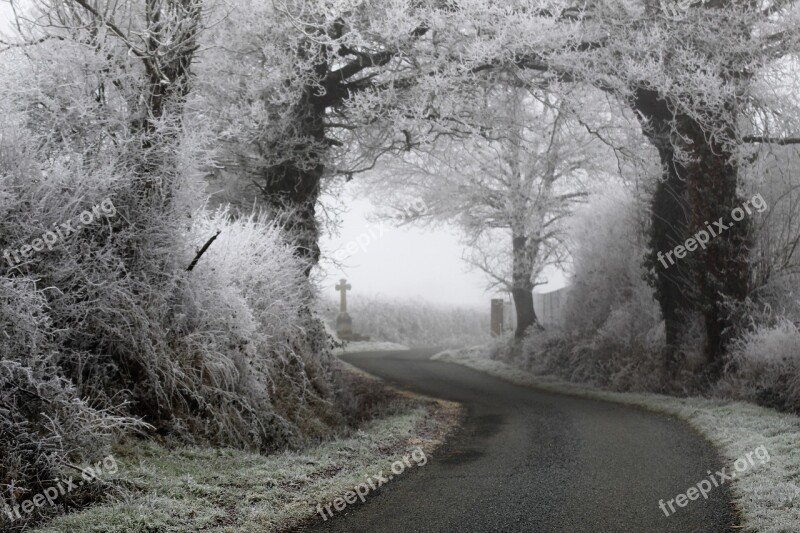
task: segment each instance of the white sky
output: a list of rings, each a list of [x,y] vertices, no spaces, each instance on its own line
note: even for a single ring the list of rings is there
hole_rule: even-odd
[[[339,235],[322,238],[321,245],[324,255],[330,256],[334,251],[350,247],[356,249],[355,253],[345,255],[342,269],[337,268],[323,258],[322,265],[326,272],[321,288],[332,298],[338,294],[333,287],[344,276],[352,286],[352,292],[383,296],[392,299],[421,298],[436,304],[489,309],[490,299],[504,296],[496,291],[486,292],[486,279],[479,271],[470,271],[467,264],[461,259],[463,250],[455,230],[430,230],[409,226],[398,228],[384,223],[382,233],[377,223],[368,221],[367,216],[375,209],[368,200],[344,199],[349,212],[344,213]],[[555,272],[549,285],[537,287],[537,292],[546,292],[564,286],[563,276]]]
[[[11,23],[12,11],[9,3],[5,0],[0,0],[0,32],[7,30],[11,27]]]

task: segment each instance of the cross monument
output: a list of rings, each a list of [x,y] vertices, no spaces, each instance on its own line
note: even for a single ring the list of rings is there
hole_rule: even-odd
[[[339,284],[335,285],[335,289],[340,292],[340,313],[347,313],[347,305],[346,292],[352,289],[351,285],[347,283],[346,279],[341,279]]]
[[[347,340],[353,338],[352,318],[347,314],[347,305],[346,292],[352,289],[351,285],[347,283],[346,279],[341,279],[339,284],[335,285],[335,289],[340,292],[340,312],[337,318],[337,334],[340,339]]]

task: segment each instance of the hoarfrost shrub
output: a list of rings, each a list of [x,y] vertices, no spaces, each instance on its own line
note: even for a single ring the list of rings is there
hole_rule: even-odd
[[[62,472],[66,463],[88,461],[107,454],[111,443],[121,432],[136,429],[144,429],[146,425],[135,419],[119,415],[119,410],[99,410],[82,398],[73,383],[62,375],[57,365],[59,353],[53,341],[53,331],[44,297],[32,280],[0,278],[0,503],[13,507],[49,486]],[[4,514],[0,519],[3,531],[12,530],[12,524],[3,524]],[[24,519],[13,527],[21,528],[26,524]]]
[[[24,243],[109,197],[119,213],[112,219],[99,221],[52,249],[41,252],[13,269],[3,263],[1,274],[14,283],[29,283],[49,328],[48,373],[57,376],[98,409],[113,410],[124,404],[127,413],[144,418],[163,434],[188,442],[206,442],[263,450],[294,444],[325,434],[340,422],[334,404],[339,391],[322,324],[308,312],[310,293],[288,247],[259,248],[259,256],[228,267],[229,277],[216,278],[213,272],[214,246],[191,274],[185,271],[196,250],[209,237],[201,223],[204,196],[200,179],[208,165],[207,141],[201,127],[183,132],[173,114],[154,121],[146,139],[138,128],[136,111],[123,105],[139,103],[134,69],[106,62],[106,51],[66,43],[48,44],[28,51],[35,56],[16,69],[0,63],[0,110],[6,120],[0,127],[0,250]],[[94,86],[105,72],[120,76],[106,87],[104,106],[82,88]],[[256,241],[265,236],[256,229],[263,221],[240,227]],[[12,337],[22,348],[33,342],[18,331]],[[75,113],[67,122],[58,110],[65,106]],[[57,102],[52,109],[36,102]],[[229,220],[224,229],[239,228]]]
[[[718,387],[720,392],[739,398],[758,402],[766,406],[795,411],[800,411],[800,333],[797,324],[785,318],[779,320],[775,326],[760,326],[735,341],[731,351],[727,374]]]
[[[578,212],[572,229],[574,270],[564,310],[564,321],[569,327],[547,331],[531,331],[518,348],[508,351],[506,357],[534,371],[556,375],[569,380],[589,383],[618,390],[654,390],[663,387],[660,356],[664,343],[663,322],[651,288],[645,283],[642,262],[644,254],[636,203],[626,190],[614,190],[611,195],[595,198],[593,203]]]
[[[212,214],[197,214],[193,234],[198,245],[219,230],[218,237],[199,262],[188,289],[194,304],[191,319],[204,334],[196,338],[195,347],[215,354],[230,353],[230,364],[235,376],[232,386],[242,398],[248,399],[255,409],[251,425],[266,433],[262,436],[266,443],[283,445],[323,436],[341,421],[334,407],[339,377],[328,345],[328,337],[320,321],[308,311],[314,304],[314,296],[304,273],[305,266],[285,243],[279,228],[264,214],[235,219],[223,208]],[[224,339],[226,346],[219,346],[219,339]]]

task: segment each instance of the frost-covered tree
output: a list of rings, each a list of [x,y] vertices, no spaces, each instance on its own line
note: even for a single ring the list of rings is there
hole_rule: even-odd
[[[296,2],[282,5],[284,31],[262,31],[260,40],[280,36],[274,49],[295,66],[279,77],[284,85],[260,93],[291,95],[281,108],[288,128],[278,128],[281,134],[261,144],[271,153],[302,154],[299,158],[261,165],[278,176],[266,179],[267,190],[288,190],[283,196],[302,206],[306,216],[301,226],[314,227],[312,208],[324,170],[338,168],[327,159],[330,148],[351,146],[354,138],[373,156],[388,148],[424,142],[446,124],[458,130],[465,120],[463,104],[475,83],[499,72],[513,76],[532,77],[544,85],[551,82],[588,84],[613,96],[638,114],[644,134],[658,151],[665,174],[653,201],[651,253],[674,247],[708,222],[727,215],[741,201],[736,190],[748,143],[771,141],[789,142],[781,137],[796,130],[796,111],[792,103],[763,88],[766,80],[785,79],[798,47],[798,3],[791,1],[736,2],[731,0],[713,0],[690,3],[649,0],[601,1],[578,5],[568,0],[499,2],[478,0],[470,2],[394,2],[377,10],[372,3]],[[675,346],[686,313],[698,309],[704,314],[709,364],[718,370],[727,339],[724,300],[745,298],[748,276],[746,226],[741,224],[677,267],[655,271],[655,285],[667,327],[668,346]],[[370,138],[358,133],[372,131]]]
[[[513,296],[517,318],[516,337],[521,338],[530,327],[538,325],[533,305],[532,290],[541,283],[540,274],[545,266],[559,261],[564,253],[561,241],[564,219],[570,214],[572,205],[586,195],[584,183],[601,172],[602,154],[595,139],[570,117],[563,100],[538,89],[513,87],[501,82],[489,86],[471,117],[473,131],[470,135],[446,136],[427,147],[419,147],[387,162],[374,175],[364,178],[364,194],[371,194],[386,205],[402,205],[406,202],[421,201],[426,210],[411,213],[410,219],[455,223],[463,233],[471,263],[489,277],[492,286],[498,286]]]
[[[576,5],[570,1],[494,3],[488,0],[457,5],[431,32],[440,37],[441,48],[452,61],[462,64],[461,79],[500,70],[537,72],[546,80],[589,84],[627,104],[640,117],[643,133],[658,150],[665,175],[654,196],[651,226],[651,254],[674,247],[711,221],[728,216],[733,208],[743,203],[736,189],[752,142],[796,142],[790,134],[797,131],[797,110],[788,93],[763,90],[767,82],[780,85],[795,71],[800,31],[800,6],[794,1],[739,2],[727,0],[713,0],[690,3],[647,0],[627,0]],[[656,290],[666,323],[668,346],[675,348],[686,314],[697,308],[705,317],[707,359],[712,373],[719,370],[730,331],[723,304],[726,299],[743,300],[748,288],[748,245],[746,224],[740,224],[685,262],[668,270],[658,269],[654,260]]]
[[[385,76],[400,77],[403,69],[412,70],[410,52],[428,31],[423,7],[407,1],[390,3],[293,0],[282,2],[245,2],[224,13],[224,20],[209,34],[208,42],[212,47],[202,65],[207,82],[204,86],[204,113],[214,120],[222,144],[218,153],[218,168],[212,184],[224,190],[227,197],[250,209],[255,201],[270,208],[282,220],[302,256],[309,261],[309,270],[319,259],[317,205],[326,177],[350,175],[371,165],[374,156],[365,149],[346,159],[358,127],[372,122],[380,101],[389,102],[395,89]],[[390,149],[394,141],[390,138],[380,149]],[[366,99],[354,104],[355,95],[364,95]],[[377,115],[387,116],[387,109]]]
[[[797,298],[796,288],[800,275],[800,184],[796,173],[800,163],[800,149],[795,146],[770,146],[764,148],[757,161],[748,171],[745,195],[761,194],[764,200],[765,211],[757,218],[753,227],[752,266],[751,270],[753,290],[751,296],[753,302],[762,308],[766,307],[778,316],[784,316],[794,320],[800,318],[800,302]]]
[[[784,135],[796,130],[796,109],[785,93],[762,90],[767,81],[783,80],[793,72],[798,41],[798,5],[792,1],[739,2],[720,0],[690,3],[648,0],[602,1],[580,6],[566,0],[498,2],[487,0],[460,3],[412,0],[388,3],[292,0],[288,2],[236,6],[220,27],[209,69],[220,72],[217,106],[205,106],[205,116],[218,121],[217,132],[228,149],[221,165],[236,171],[267,205],[289,212],[285,226],[295,231],[302,254],[314,263],[318,258],[316,207],[325,176],[340,173],[346,176],[369,167],[382,152],[425,143],[449,130],[460,130],[468,120],[474,85],[497,73],[537,79],[536,83],[588,84],[626,103],[640,117],[643,131],[658,151],[665,174],[653,201],[651,253],[670,248],[741,203],[736,191],[748,144],[767,141],[789,142]],[[743,223],[688,260],[666,271],[651,260],[657,292],[667,326],[668,345],[673,346],[687,313],[699,308],[705,316],[708,360],[717,368],[727,340],[724,300],[741,300],[748,290],[747,229]]]
[[[198,48],[198,35],[203,30],[202,0],[149,0],[140,5],[132,2],[89,2],[85,0],[67,0],[55,3],[34,1],[17,8],[13,35],[3,40],[7,50],[25,53],[33,61],[55,60],[74,45],[81,46],[94,53],[81,55],[93,101],[90,108],[63,108],[70,95],[42,95],[50,98],[31,99],[39,109],[44,126],[50,120],[64,120],[63,113],[68,109],[75,124],[72,129],[62,128],[66,140],[80,142],[88,130],[82,128],[87,117],[104,120],[93,132],[95,138],[105,136],[108,142],[134,149],[127,152],[137,158],[131,167],[143,195],[169,198],[172,184],[170,155],[175,138],[180,134],[183,105],[192,85],[191,67]]]

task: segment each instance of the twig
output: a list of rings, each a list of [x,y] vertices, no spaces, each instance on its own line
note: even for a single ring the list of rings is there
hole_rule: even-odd
[[[191,272],[196,265],[199,260],[218,236],[222,232],[219,229],[216,234],[209,239],[205,244],[199,251],[187,269],[188,272]]]

